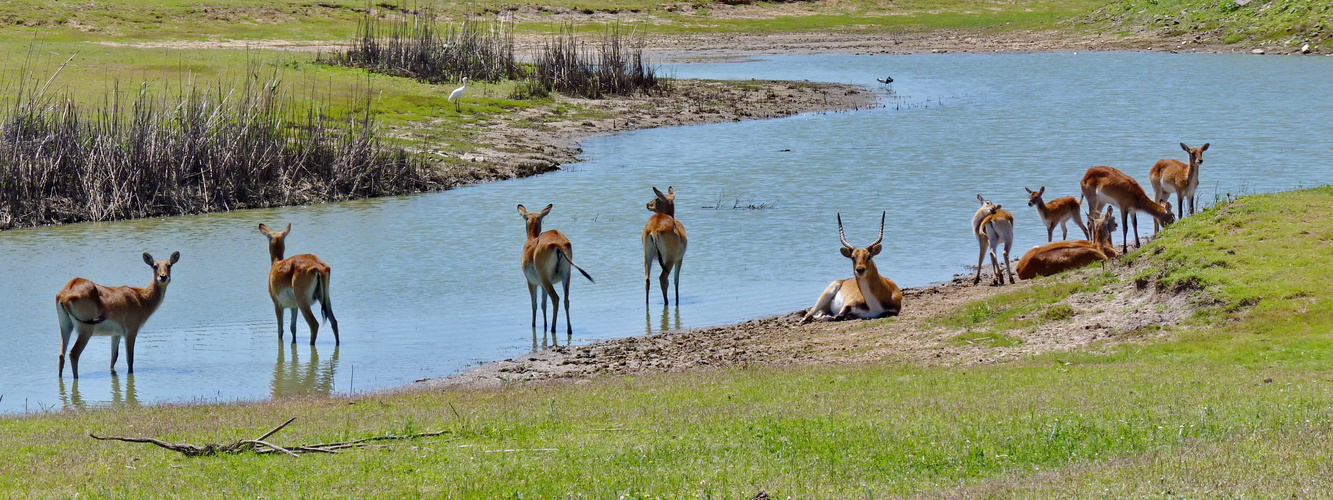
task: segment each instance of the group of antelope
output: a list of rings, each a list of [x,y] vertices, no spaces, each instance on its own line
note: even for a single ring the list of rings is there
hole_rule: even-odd
[[[1023,255],[1016,267],[1020,280],[1050,275],[1098,262],[1106,262],[1118,256],[1110,240],[1117,226],[1111,205],[1121,208],[1122,252],[1127,252],[1128,230],[1133,225],[1136,247],[1139,243],[1136,214],[1143,211],[1154,217],[1154,232],[1177,220],[1168,198],[1175,193],[1179,217],[1184,218],[1184,205],[1188,203],[1191,216],[1195,211],[1195,194],[1202,157],[1209,144],[1194,149],[1181,142],[1180,146],[1189,156],[1189,163],[1161,158],[1148,173],[1155,195],[1151,199],[1133,178],[1110,166],[1096,166],[1088,169],[1081,182],[1082,199],[1076,200],[1070,195],[1044,203],[1045,186],[1036,191],[1025,188],[1029,196],[1028,206],[1035,207],[1048,235],[1048,243],[1031,249]],[[853,261],[854,278],[832,282],[802,319],[802,324],[813,319],[874,318],[895,315],[901,311],[902,293],[893,281],[880,275],[872,259],[881,251],[884,217],[882,213],[879,239],[865,248],[855,248],[845,238],[839,213],[838,224],[842,254]],[[985,256],[990,253],[994,284],[1003,284],[1006,272],[1010,283],[1017,282],[1009,263],[1009,252],[1013,244],[1013,214],[978,194],[977,198],[981,205],[972,219],[972,231],[980,247],[975,284],[980,282]],[[1072,220],[1084,233],[1086,240],[1069,241],[1066,223]],[[1080,206],[1085,201],[1089,204],[1087,227],[1079,218]],[[1057,225],[1061,227],[1063,241],[1053,242],[1053,232]],[[996,253],[1002,245],[1003,270]]]
[[[1048,233],[1048,243],[1029,250],[1017,264],[1018,278],[1029,279],[1112,259],[1117,255],[1110,239],[1117,226],[1109,204],[1121,207],[1123,251],[1127,251],[1128,226],[1134,225],[1138,245],[1136,213],[1143,211],[1155,217],[1155,230],[1176,221],[1167,198],[1174,192],[1181,214],[1186,200],[1193,215],[1199,168],[1208,145],[1193,149],[1180,144],[1189,155],[1189,164],[1170,159],[1158,160],[1149,174],[1156,195],[1151,200],[1135,180],[1115,168],[1100,166],[1089,168],[1082,181],[1082,201],[1067,196],[1044,203],[1045,186],[1036,191],[1025,188]],[[168,260],[157,260],[144,252],[143,261],[154,270],[154,279],[147,287],[108,287],[77,277],[67,283],[55,297],[62,340],[58,367],[62,377],[67,350],[74,378],[78,379],[78,359],[92,335],[110,335],[112,340],[111,368],[114,373],[121,337],[125,338],[128,370],[132,374],[136,334],[162,301],[180,252],[173,252]],[[284,259],[285,239],[292,226],[276,232],[259,223],[259,231],[267,237],[271,263],[268,286],[277,319],[279,341],[283,338],[283,312],[291,309],[290,329],[295,343],[297,312],[301,312],[310,329],[310,342],[313,346],[320,326],[311,306],[318,301],[323,318],[329,322],[337,343],[341,343],[330,299],[330,267],[315,255],[303,254]],[[560,297],[555,285],[562,285],[568,335],[572,335],[569,311],[570,272],[575,269],[591,282],[593,278],[574,262],[571,241],[558,230],[542,231],[542,221],[554,205],[530,213],[521,203],[516,209],[525,222],[527,238],[519,260],[531,295],[532,327],[536,328],[539,292],[544,330],[556,334]],[[853,261],[854,277],[832,282],[802,319],[802,324],[813,319],[876,318],[900,313],[903,293],[892,280],[881,275],[872,259],[881,252],[885,216],[882,212],[879,238],[862,249],[847,242],[839,213],[837,217],[842,256]],[[679,304],[679,275],[688,240],[684,226],[675,217],[675,191],[670,186],[665,193],[653,187],[654,197],[645,207],[653,213],[641,234],[645,273],[645,304],[650,300],[653,262],[660,267],[659,281],[664,305],[669,303],[668,286],[675,281],[675,300]],[[973,217],[972,230],[980,246],[976,284],[980,281],[982,265],[988,249],[997,284],[1003,284],[1004,277],[996,253],[1002,244],[1003,262],[1011,284],[1016,281],[1009,265],[1009,251],[1013,243],[1013,214],[978,194],[981,207]],[[1088,240],[1052,242],[1054,229],[1058,224],[1067,240],[1066,223],[1071,220],[1082,229]],[[1084,199],[1089,206],[1087,227],[1079,218],[1079,208]],[[546,317],[548,300],[553,310],[548,324]],[[79,334],[71,349],[70,341],[73,330]]]

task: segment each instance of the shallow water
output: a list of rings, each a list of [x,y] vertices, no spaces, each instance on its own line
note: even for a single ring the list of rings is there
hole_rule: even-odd
[[[598,283],[577,278],[571,289],[575,342],[734,322],[808,307],[831,279],[849,276],[851,264],[839,254],[834,214],[841,212],[852,244],[863,245],[874,239],[880,210],[889,213],[879,269],[905,287],[943,280],[977,260],[969,225],[979,191],[1017,213],[1015,255],[1045,239],[1022,188],[1047,186],[1048,197],[1077,194],[1077,184],[1087,166],[1110,164],[1146,182],[1147,171],[1158,157],[1185,158],[1176,143],[1211,143],[1201,173],[1200,197],[1326,184],[1332,179],[1333,58],[1112,53],[1100,54],[801,56],[759,58],[735,63],[678,65],[665,69],[677,77],[802,79],[873,84],[875,76],[892,75],[896,80],[884,108],[781,119],[640,131],[589,140],[582,145],[589,160],[543,176],[408,197],[186,217],[30,229],[0,233],[5,328],[0,331],[0,412],[20,412],[74,406],[182,401],[226,401],[289,395],[361,392],[451,373],[477,362],[523,355],[546,339],[529,327],[529,302],[517,258],[525,235],[514,205],[556,205],[544,228],[562,230],[573,242],[575,259]],[[180,250],[165,302],[138,337],[135,376],[110,374],[108,338],[93,338],[82,358],[80,382],[55,376],[59,338],[52,295],[74,275],[111,285],[147,285],[151,272],[138,255],[146,250],[161,258]],[[298,344],[280,343],[266,287],[267,249],[255,225],[293,223],[287,253],[316,253],[333,267],[332,296],[344,343],[336,348],[327,326],[312,349],[304,322],[298,326]],[[681,305],[663,309],[656,288],[649,308],[643,305],[643,267],[639,239],[653,185],[678,191],[678,217],[688,229],[691,244],[682,270]],[[563,310],[557,341],[566,343]],[[769,208],[731,209],[736,203]],[[1146,216],[1140,234],[1152,232]]]

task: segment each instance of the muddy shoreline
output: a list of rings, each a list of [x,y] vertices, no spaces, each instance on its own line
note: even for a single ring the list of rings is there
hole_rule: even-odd
[[[549,336],[535,331],[532,351],[512,358],[482,364],[445,377],[419,380],[410,385],[386,391],[480,389],[528,383],[575,382],[599,377],[650,374],[731,367],[879,363],[899,363],[923,366],[957,366],[997,363],[1037,354],[1082,349],[1109,349],[1124,343],[1143,343],[1163,336],[1208,299],[1197,291],[1160,290],[1133,279],[1139,268],[1114,264],[1104,268],[1097,265],[1060,276],[1004,286],[989,286],[990,272],[983,273],[983,285],[972,285],[973,274],[960,274],[945,282],[904,290],[903,314],[895,318],[798,324],[804,310],[732,324],[603,340],[581,345],[568,345],[564,335],[556,335],[560,345],[548,345]],[[1026,326],[1001,332],[987,332],[957,325],[956,317],[965,305],[997,295],[1057,282],[1087,282],[1106,269],[1114,276],[1102,289],[1076,293],[1017,318]],[[812,304],[819,291],[811,290]],[[653,310],[663,307],[655,302]]]

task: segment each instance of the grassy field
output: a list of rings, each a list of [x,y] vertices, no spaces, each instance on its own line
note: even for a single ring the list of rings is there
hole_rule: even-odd
[[[1110,4],[1085,17],[1098,28],[1113,31],[1137,31],[1145,28],[1155,30],[1168,37],[1184,37],[1196,35],[1210,43],[1283,43],[1298,47],[1309,42],[1312,47],[1333,45],[1333,3],[1325,0],[1306,0],[1271,2],[1258,1],[1250,2],[1203,0],[1122,0]]]
[[[1317,495],[1333,487],[1325,442],[1333,425],[1333,381],[1326,369],[1333,357],[1333,219],[1333,188],[1250,196],[1185,219],[1128,259],[1146,270],[1135,278],[1145,288],[1202,290],[1208,298],[1194,317],[1162,342],[1038,356],[998,365],[929,368],[891,364],[714,370],[468,391],[277,401],[246,404],[100,409],[0,419],[0,491],[39,496],[437,496],[503,498],[739,498],[763,492],[775,497],[877,498],[889,495],[996,497],[1184,496],[1297,497]],[[233,456],[189,458],[146,445],[92,441],[87,432],[203,443],[255,437],[293,415],[299,420],[272,440],[287,445],[436,430],[447,434],[332,456]],[[1014,327],[1014,311],[1037,311],[1055,296],[1098,285],[1105,275],[1085,273],[1053,278],[1045,293],[1018,292],[942,315],[940,320],[974,331],[1000,333]],[[1091,284],[1062,281],[1090,276]]]

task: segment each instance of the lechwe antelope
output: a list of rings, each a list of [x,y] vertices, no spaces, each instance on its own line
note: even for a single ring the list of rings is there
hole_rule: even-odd
[[[1044,185],[1037,192],[1024,187],[1030,197],[1028,205],[1036,208],[1043,225],[1048,230],[1048,242],[1053,241],[1053,230],[1058,224],[1062,230],[1062,240],[1068,240],[1066,223],[1071,220],[1083,231],[1085,237],[1089,237],[1089,232],[1080,219],[1079,209],[1081,201],[1075,199],[1071,196],[1060,197],[1048,202],[1043,202]]]
[[[668,275],[674,271],[675,299],[679,305],[679,275],[688,240],[685,229],[681,223],[674,218],[674,190],[670,185],[666,194],[654,187],[655,199],[647,203],[647,209],[655,213],[647,222],[641,237],[644,253],[645,281],[645,303],[649,302],[652,263],[655,259],[661,268],[660,280],[664,305],[670,304],[667,299]]]
[[[541,231],[542,220],[554,206],[549,203],[541,212],[529,213],[521,203],[517,208],[519,214],[525,219],[527,239],[521,254],[521,266],[528,283],[532,306],[532,325],[535,329],[537,309],[537,292],[540,287],[542,300],[543,330],[547,327],[546,319],[547,301],[548,295],[553,308],[550,325],[550,333],[555,334],[558,315],[560,298],[555,289],[555,283],[563,283],[564,303],[566,314],[567,335],[572,336],[572,327],[570,323],[569,294],[571,267],[578,270],[589,282],[594,282],[590,275],[572,261],[572,245],[566,236],[558,230]]]
[[[885,214],[882,213],[879,238],[865,248],[856,248],[846,241],[839,213],[837,217],[840,240],[843,246],[840,250],[843,256],[853,260],[854,278],[832,282],[820,296],[815,306],[806,313],[800,322],[804,324],[815,318],[837,320],[851,316],[864,319],[876,318],[898,314],[901,309],[902,293],[893,281],[880,275],[872,258],[881,252]]]
[[[1176,221],[1169,202],[1160,204],[1148,198],[1141,186],[1132,178],[1120,171],[1108,166],[1090,167],[1081,182],[1081,189],[1089,207],[1089,214],[1100,213],[1103,207],[1108,203],[1118,206],[1122,211],[1122,253],[1127,253],[1127,238],[1129,227],[1133,224],[1137,247],[1139,242],[1135,212],[1140,211],[1147,212],[1164,226]]]
[[[1160,204],[1167,201],[1171,193],[1175,193],[1177,198],[1178,219],[1184,217],[1184,206],[1187,201],[1189,205],[1189,214],[1193,215],[1195,211],[1195,192],[1197,188],[1199,179],[1199,168],[1203,161],[1202,154],[1210,147],[1208,142],[1197,148],[1191,148],[1180,142],[1180,147],[1188,153],[1189,164],[1173,159],[1159,159],[1150,170],[1149,178],[1154,191],[1154,201]],[[1154,232],[1158,232],[1159,224],[1154,220]]]
[[[296,343],[296,322],[298,309],[310,328],[310,344],[315,345],[319,323],[311,309],[312,302],[320,302],[322,317],[329,322],[335,336],[335,344],[340,345],[338,324],[332,309],[329,289],[331,268],[314,254],[301,254],[284,259],[285,239],[292,229],[290,224],[281,232],[272,232],[261,222],[258,229],[268,238],[271,263],[268,286],[277,319],[279,340],[283,340],[283,311],[292,308],[290,324],[292,343]]]
[[[1083,267],[1094,262],[1108,261],[1117,255],[1111,242],[1111,236],[1116,228],[1112,207],[1108,207],[1104,215],[1089,215],[1088,223],[1091,230],[1091,241],[1081,240],[1054,242],[1032,248],[1022,257],[1016,267],[1019,278],[1026,280],[1041,276],[1048,276],[1069,270]]]
[[[114,374],[121,337],[125,338],[128,372],[133,374],[135,340],[140,329],[161,303],[171,279],[171,268],[179,259],[179,252],[173,252],[168,260],[154,260],[148,252],[143,254],[143,261],[155,270],[152,284],[142,288],[126,286],[111,287],[99,285],[82,278],[73,278],[56,295],[57,313],[62,339],[58,373],[62,378],[66,353],[73,330],[77,328],[78,336],[69,353],[73,378],[78,379],[78,361],[89,339],[94,335],[110,335],[112,342],[110,367]]]
[[[988,248],[989,249],[995,277],[993,282],[1000,285],[1004,285],[1004,273],[997,261],[996,250],[1002,242],[1004,246],[1003,254],[1004,264],[1004,270],[1008,270],[1009,280],[1011,284],[1015,282],[1013,273],[1009,261],[1009,253],[1013,243],[1013,216],[1011,212],[1002,209],[1001,206],[984,199],[981,194],[977,194],[977,198],[982,205],[975,214],[972,222],[974,233],[980,247],[975,284],[980,282],[982,267]]]

